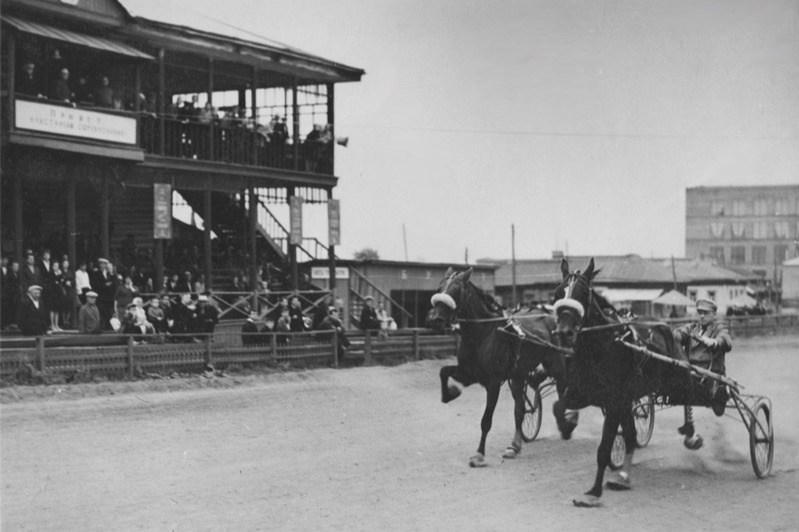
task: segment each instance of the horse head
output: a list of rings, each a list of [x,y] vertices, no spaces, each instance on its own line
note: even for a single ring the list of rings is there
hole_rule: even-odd
[[[561,269],[563,276],[563,282],[556,288],[554,309],[557,317],[557,326],[556,331],[564,345],[573,345],[577,331],[584,323],[593,303],[594,295],[591,283],[600,270],[594,270],[594,261],[592,257],[586,270],[582,273],[578,270],[570,273],[568,263],[564,258],[561,263]]]
[[[451,267],[447,271],[440,285],[439,291],[431,297],[431,301],[432,309],[428,312],[427,319],[427,326],[439,332],[440,332],[451,326],[456,316],[458,310],[462,305],[466,288],[473,270],[472,268],[460,273],[454,272]]]

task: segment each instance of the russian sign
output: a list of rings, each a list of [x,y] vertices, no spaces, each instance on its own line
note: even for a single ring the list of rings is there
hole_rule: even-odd
[[[340,245],[340,200],[334,199],[328,199],[328,229],[329,233],[328,238],[328,246],[336,246]]]
[[[172,239],[172,187],[168,184],[154,184],[154,228],[153,239]]]
[[[15,100],[15,127],[19,129],[102,141],[135,146],[137,142],[137,120],[134,118],[82,109],[23,100]]]
[[[301,245],[303,236],[302,225],[302,211],[303,197],[292,196],[289,198],[290,214],[290,225],[289,244],[296,245]]]
[[[311,267],[311,279],[325,280],[329,279],[329,267]],[[349,279],[349,269],[346,267],[336,267],[335,270],[336,279]]]

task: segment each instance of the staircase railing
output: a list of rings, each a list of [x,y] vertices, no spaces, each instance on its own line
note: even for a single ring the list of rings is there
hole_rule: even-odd
[[[387,302],[393,313],[396,308],[400,315],[400,327],[405,328],[408,326],[408,320],[414,316],[373,283],[363,274],[355,268],[350,267],[349,290],[352,297],[350,299],[350,322],[357,323],[360,329],[360,315],[367,296],[372,296],[375,300],[376,304],[383,303],[385,307]]]

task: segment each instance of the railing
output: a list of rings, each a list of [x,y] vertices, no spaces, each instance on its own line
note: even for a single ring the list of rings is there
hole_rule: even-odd
[[[373,283],[368,278],[355,268],[349,268],[350,274],[349,280],[350,300],[350,320],[354,323],[361,327],[359,320],[360,312],[363,308],[364,303],[366,296],[372,296],[375,300],[376,304],[383,303],[385,307],[390,308],[393,312],[395,308],[400,313],[400,322],[399,327],[406,328],[408,324],[408,320],[413,317],[410,313]]]
[[[338,338],[330,331],[299,333],[240,333],[240,322],[228,327],[218,327],[214,334],[176,335],[166,337],[158,335],[71,335],[67,337],[38,337],[29,341],[29,345],[4,345],[0,353],[0,378],[7,382],[42,383],[89,380],[94,376],[118,378],[145,378],[152,374],[164,375],[174,372],[198,372],[211,369],[225,369],[234,366],[267,366],[281,364],[305,366],[309,364],[340,366],[344,362],[365,363],[394,359],[444,358],[455,355],[459,339],[456,335],[437,335],[428,330],[418,329],[392,332],[391,336],[347,334],[351,347],[342,353],[339,349]]]
[[[171,157],[291,170],[332,175],[332,143],[311,142],[298,145],[298,157],[296,167],[294,144],[272,140],[260,130],[253,129],[251,122],[236,120],[215,120],[204,124],[194,119],[165,118],[163,139],[161,135],[160,118],[153,114],[140,114],[140,129],[141,147],[148,153]],[[160,147],[163,140],[163,154]]]

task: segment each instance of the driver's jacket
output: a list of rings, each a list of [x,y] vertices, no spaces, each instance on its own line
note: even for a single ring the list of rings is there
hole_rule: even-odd
[[[682,346],[691,363],[725,375],[725,354],[732,349],[731,338],[728,331],[724,325],[718,322],[712,323],[705,328],[696,322],[684,326],[673,331],[675,341]],[[694,335],[707,337],[713,340],[713,345],[707,346],[700,343],[693,337]]]

